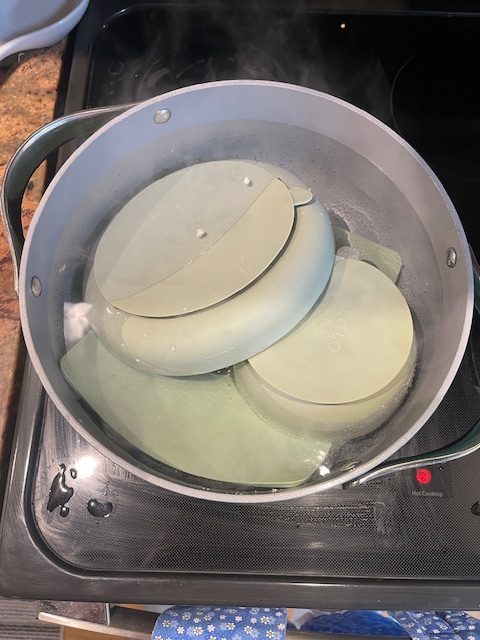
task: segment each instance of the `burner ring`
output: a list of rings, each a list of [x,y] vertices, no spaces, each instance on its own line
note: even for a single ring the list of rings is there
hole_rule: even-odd
[[[138,75],[142,76],[137,91],[137,100],[147,99],[154,95],[194,84],[221,80],[242,79],[279,81],[288,82],[288,76],[285,70],[267,53],[251,44],[240,45],[237,49],[230,45],[215,47],[211,43],[201,47],[192,63],[192,51],[187,51],[180,55],[172,50],[150,64],[143,74],[137,71]]]

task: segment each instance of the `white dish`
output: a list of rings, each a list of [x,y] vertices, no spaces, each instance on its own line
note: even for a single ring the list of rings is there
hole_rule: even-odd
[[[75,27],[84,14],[89,4],[89,0],[0,0],[0,61],[17,52],[49,46],[61,40]]]

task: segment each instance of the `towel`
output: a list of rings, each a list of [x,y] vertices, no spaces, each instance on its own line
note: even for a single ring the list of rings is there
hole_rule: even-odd
[[[417,612],[398,611],[391,612],[393,617],[404,627],[413,640],[430,640],[435,637],[441,640],[480,640],[480,622],[470,616],[466,612],[442,611],[433,611]]]
[[[323,612],[317,611],[315,616],[301,626],[302,631],[324,634],[330,633],[388,637],[409,637],[413,640],[480,640],[480,621],[472,617],[465,612],[439,611],[421,611],[417,612],[405,611],[349,611]]]
[[[409,637],[409,630],[404,628],[401,623],[388,613],[379,611],[346,610],[333,612],[327,611],[315,611],[316,615],[308,621],[302,625],[301,630],[322,634],[347,634],[356,635],[392,637]]]
[[[286,632],[287,620],[287,610],[282,608],[234,607],[184,606],[171,608],[162,613],[158,618],[151,637],[154,640],[284,640]]]

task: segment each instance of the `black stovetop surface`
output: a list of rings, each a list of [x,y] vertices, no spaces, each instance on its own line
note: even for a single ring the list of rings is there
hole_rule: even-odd
[[[296,501],[256,506],[228,505],[190,499],[151,486],[106,459],[68,427],[44,393],[29,364],[25,378],[9,485],[0,534],[0,593],[35,598],[194,603],[269,604],[334,608],[480,608],[480,519],[472,508],[480,499],[480,453],[432,469],[432,482],[422,487],[411,470],[353,489],[339,489]],[[480,113],[474,101],[476,68],[480,58],[480,18],[400,14],[373,15],[320,11],[320,3],[310,2],[293,7],[285,3],[220,3],[93,1],[75,34],[70,37],[63,72],[62,110],[69,112],[86,107],[142,100],[176,87],[204,81],[242,77],[292,82],[330,92],[369,111],[399,131],[431,163],[456,204],[471,243],[480,250],[480,236],[476,228],[480,167]],[[480,359],[480,326],[476,321],[462,366],[441,407],[402,453],[417,454],[448,444],[467,432],[480,415],[477,368]],[[64,468],[66,485],[73,489],[68,514],[47,510],[50,486]],[[105,506],[106,512],[92,510],[92,499]]]
[[[105,2],[102,14],[88,34],[88,64],[84,64],[82,76],[71,82],[67,105],[68,110],[143,100],[173,89],[196,83],[236,78],[273,80],[303,85],[340,97],[371,113],[395,129],[414,146],[436,172],[460,213],[469,240],[480,256],[480,235],[477,228],[477,204],[480,194],[480,118],[475,80],[480,62],[480,18],[437,15],[384,15],[333,13],[318,9],[324,5],[335,6],[344,3],[304,2],[293,8],[281,0],[262,2],[224,2],[113,3]],[[417,4],[399,2],[397,7]]]

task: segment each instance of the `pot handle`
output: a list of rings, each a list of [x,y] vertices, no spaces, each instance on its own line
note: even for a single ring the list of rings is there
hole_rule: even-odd
[[[54,120],[32,133],[14,154],[6,168],[0,195],[0,213],[5,229],[14,268],[14,287],[18,295],[20,260],[24,242],[24,236],[22,226],[22,200],[28,183],[34,172],[43,161],[54,151],[66,143],[76,138],[89,136],[115,116],[134,105],[118,105],[116,106],[90,109],[74,113]]]
[[[352,481],[344,484],[345,488],[356,486],[386,475],[399,471],[408,470],[414,468],[444,463],[463,457],[480,449],[480,419],[468,433],[454,443],[435,451],[417,456],[411,456],[385,462]],[[480,267],[470,247],[474,278],[474,297],[476,310],[480,315]]]
[[[350,482],[344,484],[344,488],[354,487],[383,476],[399,471],[404,471],[410,469],[443,463],[449,462],[465,456],[480,449],[480,421],[478,421],[468,433],[460,439],[454,443],[438,450],[417,456],[412,456],[386,462],[379,465],[370,471]]]

